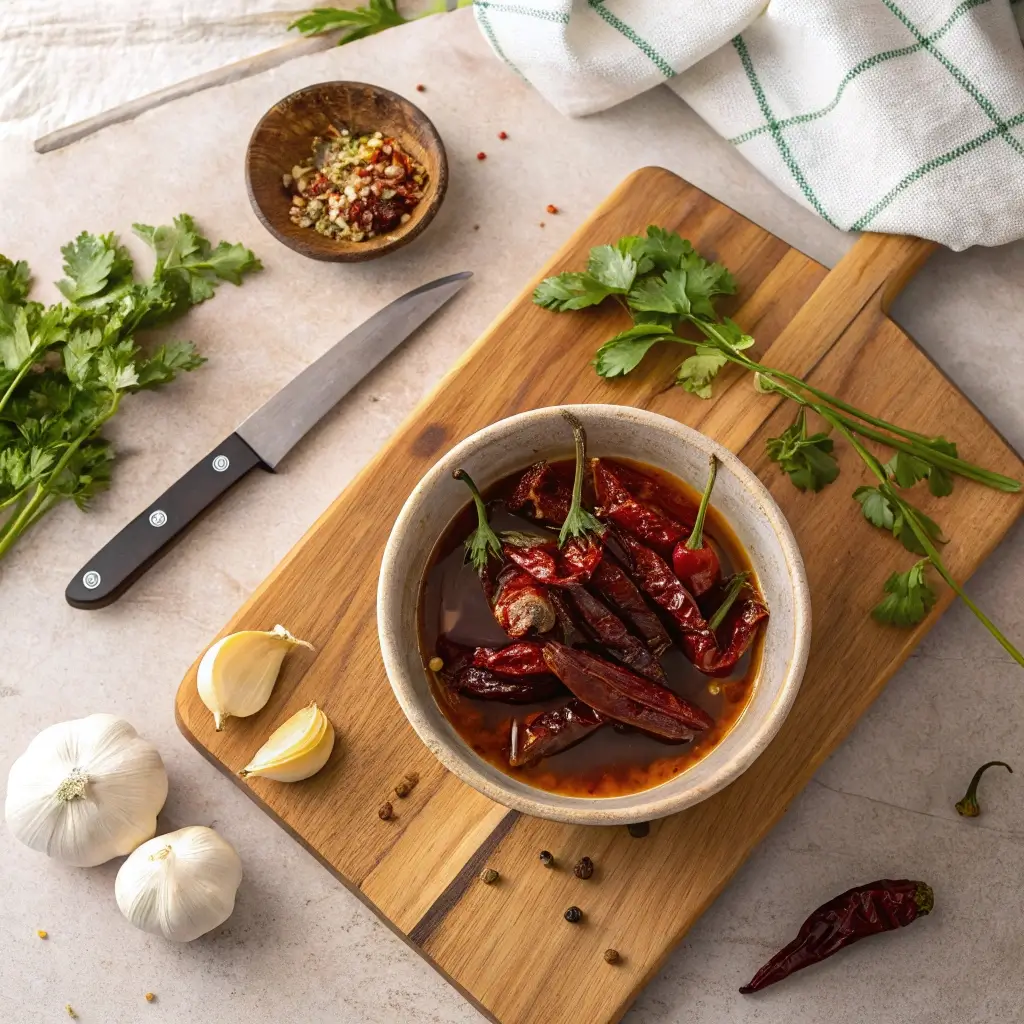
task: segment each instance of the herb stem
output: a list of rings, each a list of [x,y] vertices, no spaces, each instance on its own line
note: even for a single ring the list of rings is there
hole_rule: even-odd
[[[721,604],[708,622],[709,629],[713,632],[717,629],[734,603],[747,581],[749,573],[745,572],[739,572],[731,578],[726,595]]]
[[[22,364],[11,383],[0,399],[0,413],[5,408],[17,387],[29,371],[33,363],[33,359],[29,358]]]

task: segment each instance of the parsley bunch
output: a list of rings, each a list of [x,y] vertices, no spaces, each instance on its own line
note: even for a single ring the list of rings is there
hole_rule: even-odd
[[[71,499],[83,510],[91,498],[108,484],[113,453],[100,429],[116,413],[124,394],[168,384],[181,371],[190,371],[205,362],[190,341],[168,341],[144,353],[135,340],[137,332],[169,322],[212,295],[222,279],[240,285],[243,275],[261,268],[252,252],[239,244],[221,243],[215,247],[199,234],[191,217],[182,214],[169,226],[134,225],[135,233],[154,249],[157,261],[150,280],[136,280],[132,258],[113,233],[97,236],[84,232],[62,248],[64,278],[56,284],[66,302],[47,307],[29,298],[31,276],[27,263],[0,256],[0,557],[7,553],[21,535],[60,501]]]
[[[1024,657],[969,598],[943,563],[938,547],[945,543],[940,527],[901,494],[921,481],[938,498],[952,493],[956,475],[1008,493],[1020,490],[1020,482],[959,458],[956,444],[943,437],[930,437],[882,420],[785,372],[764,365],[748,352],[755,343],[733,320],[716,315],[714,300],[735,291],[734,279],[722,265],[706,261],[677,234],[652,225],[645,236],[625,236],[613,244],[592,248],[586,270],[547,278],[534,290],[534,303],[556,311],[581,309],[613,298],[631,315],[633,325],[602,344],[592,364],[600,376],[611,378],[632,372],[655,344],[666,342],[688,346],[694,350],[676,369],[676,383],[699,398],[711,398],[715,377],[730,362],[751,372],[758,392],[786,397],[799,407],[794,423],[778,437],[767,439],[766,450],[799,490],[816,492],[838,479],[839,468],[830,431],[849,442],[878,481],[875,486],[859,486],[854,494],[868,523],[891,532],[907,550],[924,558],[906,572],[892,575],[885,585],[886,596],[872,612],[878,622],[909,627],[922,621],[937,599],[924,574],[931,565],[1016,661],[1024,667]],[[879,443],[894,451],[891,459],[883,464],[864,444]],[[823,420],[828,431],[808,432],[808,411]],[[684,328],[697,333],[697,340],[679,335]]]

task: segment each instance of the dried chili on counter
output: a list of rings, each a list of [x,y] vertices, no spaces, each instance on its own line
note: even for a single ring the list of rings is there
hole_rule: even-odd
[[[784,979],[799,970],[822,961],[842,949],[864,938],[906,926],[932,910],[934,901],[933,890],[921,881],[881,879],[849,890],[827,902],[813,912],[802,925],[795,939],[768,961],[755,975],[751,982],[739,990],[743,995],[759,991]]]
[[[591,577],[590,584],[602,598],[612,604],[643,638],[654,655],[659,658],[671,645],[672,641],[662,622],[647,604],[637,587],[617,562],[613,561],[611,555],[606,553]]]
[[[717,458],[711,455],[709,475],[693,528],[688,538],[677,542],[673,551],[672,562],[675,575],[694,597],[699,598],[721,580],[721,569],[718,556],[714,548],[704,539],[703,530],[706,514],[717,473]]]
[[[524,766],[567,749],[589,736],[609,721],[604,716],[574,697],[564,705],[557,708],[527,716],[522,723],[513,718],[511,727],[509,764],[514,767]]]
[[[502,548],[504,555],[537,581],[552,586],[567,586],[584,582],[590,577],[602,557],[603,551],[600,541],[593,538],[571,538],[561,549],[553,538],[514,531],[501,533]]]
[[[667,682],[664,670],[655,656],[645,644],[630,633],[622,621],[598,599],[581,586],[567,587],[570,598],[594,637],[613,657],[640,674],[659,683]]]
[[[625,668],[585,651],[573,649],[554,642],[544,644],[544,658],[550,669],[574,695],[602,714],[621,722],[672,740],[692,740],[694,730],[701,731],[709,728],[715,723],[707,713],[677,695],[672,691]]]

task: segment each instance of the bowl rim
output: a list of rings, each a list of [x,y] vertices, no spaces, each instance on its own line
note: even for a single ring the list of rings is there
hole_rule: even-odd
[[[244,157],[244,168],[246,191],[251,206],[262,226],[278,241],[300,255],[323,262],[362,262],[391,253],[418,237],[434,219],[446,195],[449,176],[447,153],[443,141],[432,120],[411,100],[387,88],[369,83],[350,80],[329,80],[304,86],[275,101],[258,120],[249,137]],[[429,144],[427,148],[433,148],[438,158],[436,189],[422,216],[407,230],[388,242],[366,248],[331,251],[304,251],[298,247],[295,240],[278,230],[265,213],[255,195],[251,174],[254,141],[265,123],[277,108],[313,91],[327,89],[367,89],[384,97],[398,105],[404,105],[422,120],[424,134]],[[351,243],[360,246],[364,243]]]
[[[618,825],[653,820],[676,813],[703,801],[732,783],[763,753],[782,726],[795,700],[805,671],[811,636],[811,600],[804,564],[796,539],[783,513],[761,480],[732,452],[716,440],[670,417],[632,406],[596,403],[544,407],[508,416],[470,434],[437,460],[415,485],[397,517],[384,551],[378,581],[377,604],[378,634],[385,670],[398,704],[420,739],[447,769],[459,779],[495,802],[532,816],[575,824]],[[565,408],[586,422],[586,416],[626,414],[649,426],[674,430],[684,442],[714,455],[752,491],[781,548],[793,598],[793,648],[777,694],[747,746],[720,766],[701,787],[672,794],[665,792],[665,784],[624,796],[634,797],[639,803],[629,808],[601,808],[608,798],[568,796],[531,788],[527,797],[492,781],[474,766],[481,759],[470,750],[458,751],[421,716],[420,701],[405,666],[397,627],[402,605],[401,570],[398,556],[403,537],[420,513],[421,504],[468,448],[476,449],[505,435],[520,425],[559,414]],[[546,796],[557,796],[566,806],[545,806]]]

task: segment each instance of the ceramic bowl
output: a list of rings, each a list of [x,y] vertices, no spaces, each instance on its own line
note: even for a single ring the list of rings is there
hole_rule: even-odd
[[[539,409],[502,420],[468,437],[437,462],[415,487],[397,519],[384,554],[377,601],[379,635],[385,667],[398,702],[418,735],[445,767],[486,796],[502,804],[534,816],[581,824],[610,825],[647,821],[678,812],[711,796],[741,775],[771,742],[793,704],[804,672],[810,637],[810,598],[802,559],[788,524],[764,485],[737,457],[712,439],[671,419],[631,407],[604,405],[569,406],[586,427],[590,454],[628,457],[664,469],[702,491],[710,453],[721,460],[713,500],[747,551],[770,610],[760,667],[748,705],[727,736],[698,763],[657,787],[632,794],[605,798],[569,797],[537,789],[503,773],[474,753],[436,706],[418,648],[417,625],[418,590],[434,543],[467,500],[465,486],[452,478],[452,470],[463,466],[482,488],[543,458],[572,457],[571,439],[558,407]]]
[[[359,262],[382,256],[407,244],[425,229],[438,211],[447,189],[448,167],[444,146],[432,122],[410,101],[384,88],[357,82],[335,81],[308,86],[283,98],[262,117],[251,135],[245,158],[246,186],[251,203],[262,224],[282,243],[305,256],[324,261]],[[291,223],[289,195],[282,182],[283,175],[310,156],[313,137],[327,134],[330,127],[347,128],[355,133],[378,130],[397,140],[407,153],[426,168],[428,181],[424,196],[413,211],[409,221],[390,232],[362,242],[351,242],[327,238],[314,230]]]

